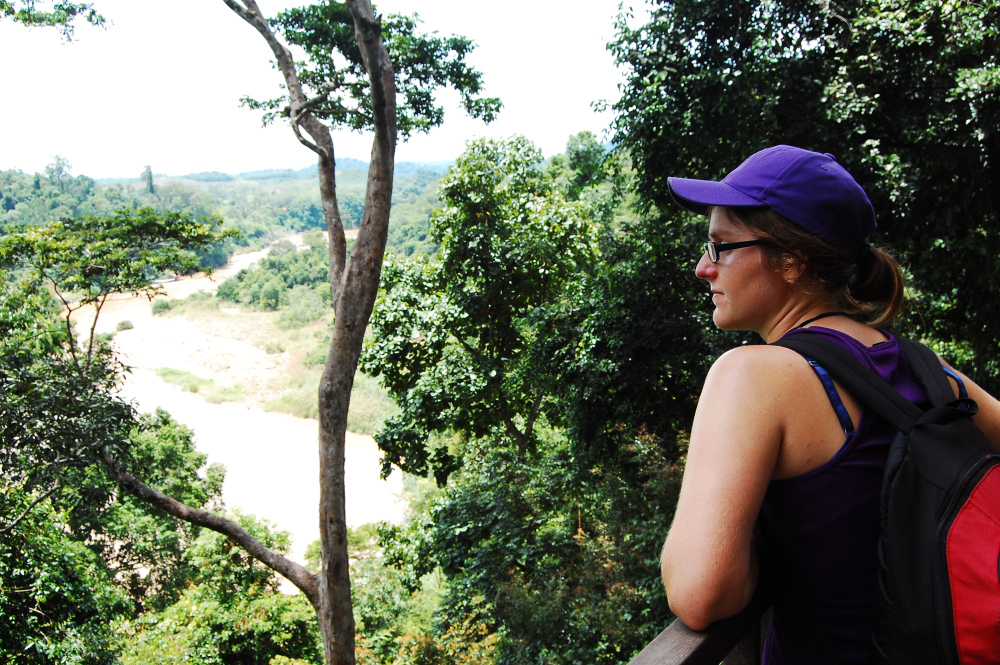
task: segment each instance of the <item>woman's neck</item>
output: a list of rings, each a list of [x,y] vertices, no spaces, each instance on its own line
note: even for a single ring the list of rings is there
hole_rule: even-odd
[[[795,304],[793,301],[783,313],[779,315],[767,331],[758,331],[768,344],[773,342],[789,332],[796,329],[813,326],[821,323],[825,326],[837,329],[846,322],[855,323],[833,303],[824,301]]]

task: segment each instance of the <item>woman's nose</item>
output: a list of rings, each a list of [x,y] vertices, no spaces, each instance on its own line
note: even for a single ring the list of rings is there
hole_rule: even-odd
[[[697,264],[695,273],[698,278],[709,280],[716,275],[716,266],[709,258],[707,252],[705,252]]]

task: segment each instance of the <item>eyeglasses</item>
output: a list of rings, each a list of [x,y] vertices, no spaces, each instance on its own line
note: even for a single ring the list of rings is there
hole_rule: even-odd
[[[773,246],[773,243],[765,239],[755,239],[755,240],[726,243],[719,243],[711,241],[704,243],[703,247],[709,258],[712,263],[716,263],[719,259],[719,255],[724,251],[732,250],[757,245]]]

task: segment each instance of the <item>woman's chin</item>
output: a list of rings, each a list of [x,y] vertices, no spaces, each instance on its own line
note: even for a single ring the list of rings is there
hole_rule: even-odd
[[[721,310],[717,308],[713,314],[713,321],[718,328],[724,330],[737,330],[746,329],[742,327],[729,316]]]

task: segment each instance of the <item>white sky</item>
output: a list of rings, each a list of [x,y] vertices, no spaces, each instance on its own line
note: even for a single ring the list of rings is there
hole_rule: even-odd
[[[297,143],[288,127],[280,123],[262,130],[259,114],[238,105],[243,94],[262,99],[277,96],[281,75],[270,67],[271,54],[264,40],[219,0],[93,0],[102,14],[113,23],[105,31],[78,25],[74,42],[64,45],[56,29],[29,29],[0,21],[0,57],[6,77],[0,92],[0,168],[40,173],[57,153],[70,161],[72,174],[96,177],[136,177],[148,163],[156,173],[177,175],[214,170],[230,173],[271,168],[301,168],[315,162],[313,153]],[[455,159],[472,136],[507,136],[520,132],[540,146],[546,156],[563,151],[568,135],[588,128],[603,139],[611,115],[594,113],[590,103],[602,99],[616,100],[621,78],[605,45],[614,38],[613,24],[620,0],[511,0],[490,3],[467,0],[383,0],[375,5],[380,13],[419,13],[424,31],[468,36],[478,44],[469,61],[484,74],[485,94],[502,98],[504,108],[495,122],[488,126],[456,109],[456,97],[445,97],[445,124],[427,135],[417,135],[397,147],[397,161],[438,161]],[[339,132],[334,137],[337,156],[368,160],[371,139],[355,133]],[[268,16],[305,1],[257,0]],[[642,7],[641,0],[625,1]]]

